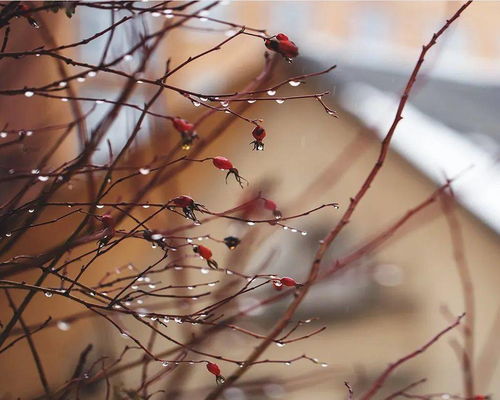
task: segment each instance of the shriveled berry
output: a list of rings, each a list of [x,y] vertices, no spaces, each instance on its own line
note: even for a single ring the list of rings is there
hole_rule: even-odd
[[[233,236],[229,236],[225,238],[224,237],[224,242],[228,248],[232,250],[233,249],[237,247],[240,243],[241,242],[239,238]]]

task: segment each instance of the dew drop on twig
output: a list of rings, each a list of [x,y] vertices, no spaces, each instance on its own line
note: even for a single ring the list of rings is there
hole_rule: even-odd
[[[302,83],[299,81],[295,81],[291,80],[293,81],[289,81],[289,83],[292,87],[296,87],[300,85]]]
[[[268,90],[267,93],[269,96],[274,96],[276,94],[276,90]]]

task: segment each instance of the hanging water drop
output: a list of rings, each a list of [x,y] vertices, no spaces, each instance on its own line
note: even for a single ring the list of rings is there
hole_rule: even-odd
[[[140,174],[144,175],[148,175],[150,173],[150,169],[148,168],[147,168],[143,167],[145,168],[140,168],[139,171]]]
[[[24,94],[25,96],[29,98],[30,96],[31,98],[34,94],[34,93],[33,91],[26,91]]]
[[[276,90],[268,90],[267,93],[269,96],[274,96],[276,94]]]
[[[43,182],[47,181],[49,178],[48,176],[39,176],[38,179],[39,180]]]
[[[251,104],[252,104],[256,102],[256,100],[255,99],[251,99],[246,101]]]
[[[282,104],[286,101],[283,99],[276,99],[276,101],[278,104]]]
[[[289,83],[292,87],[296,87],[300,85],[302,83],[299,81],[295,81],[291,80],[293,81],[289,81]]]
[[[45,292],[44,295],[48,298],[52,297],[53,293],[51,292]]]

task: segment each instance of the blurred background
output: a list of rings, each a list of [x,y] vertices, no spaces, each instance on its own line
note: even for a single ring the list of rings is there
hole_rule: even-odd
[[[269,226],[254,226],[218,221],[192,229],[189,234],[222,237],[232,234],[244,238],[242,245],[229,254],[222,244],[211,245],[220,265],[247,272],[256,271],[264,262],[268,272],[305,279],[318,242],[336,223],[375,162],[381,141],[394,117],[399,99],[422,47],[462,3],[454,2],[223,1],[206,16],[267,30],[270,34],[284,32],[299,46],[300,56],[292,63],[279,62],[270,82],[280,82],[292,76],[315,72],[337,64],[331,73],[308,80],[306,84],[278,89],[278,96],[305,95],[330,90],[322,99],[337,111],[339,119],[328,115],[316,100],[258,101],[243,112],[249,119],[262,118],[268,134],[263,152],[251,152],[251,126],[240,121],[233,122],[226,133],[208,146],[202,156],[227,155],[251,185],[244,192],[234,183],[213,186],[224,177],[204,164],[195,164],[150,194],[146,200],[159,202],[186,193],[216,212],[225,210],[261,191],[276,202],[284,215],[294,215],[324,203],[339,202],[340,210],[325,209],[290,224],[308,236]],[[500,68],[499,2],[476,2],[450,28],[429,53],[394,138],[392,149],[380,174],[325,260],[325,268],[370,240],[431,195],[449,177],[457,180],[452,184],[459,206],[457,211],[475,295],[475,343],[474,372],[477,395],[500,391],[500,372],[495,368],[500,348],[497,337],[500,326],[500,245],[499,88]],[[224,393],[226,400],[330,398],[345,398],[344,381],[349,381],[360,395],[388,364],[417,349],[464,311],[464,300],[447,221],[439,200],[417,215],[380,248],[313,288],[298,313],[298,319],[319,318],[308,325],[313,328],[328,326],[320,335],[282,347],[274,346],[264,355],[268,358],[286,360],[305,353],[329,365],[325,368],[304,360],[289,365],[266,364],[252,368],[240,384]],[[61,323],[37,335],[50,379],[62,385],[75,366],[79,352],[89,343],[95,344],[93,358],[119,356],[125,341],[108,323],[90,317],[71,323],[69,316],[82,309],[61,299],[40,296],[28,309],[29,323],[41,322],[50,314]],[[203,93],[231,92],[242,88],[262,70],[264,48],[261,39],[244,35],[178,72],[169,83]],[[429,378],[416,392],[462,393],[461,366],[452,342],[463,339],[458,329],[397,370],[382,389],[379,399],[421,378]],[[144,76],[154,78],[161,74],[167,57],[175,65],[236,33],[214,22],[198,20],[168,36]],[[0,118],[16,128],[58,123],[68,120],[69,106],[55,99],[17,98],[0,97]],[[27,345],[4,355],[0,364],[0,399],[29,398],[40,392]],[[87,37],[109,25],[110,14],[79,8],[72,20],[45,13],[44,18],[59,45]],[[145,165],[154,155],[166,153],[177,141],[170,122],[149,117],[127,160],[131,165]],[[140,269],[159,259],[161,251],[138,242],[104,256],[85,277],[85,283],[94,284],[105,274],[129,263]],[[201,367],[182,366],[154,387],[171,391],[169,399],[199,399],[214,382]],[[41,57],[24,63],[22,75],[9,60],[0,65],[4,88],[50,81],[56,73],[54,62]],[[208,342],[210,350],[244,358],[259,341],[229,331]],[[74,86],[80,96],[115,98],[124,81],[102,74]],[[193,120],[202,112],[187,99],[169,92],[155,105],[156,111]],[[22,253],[39,253],[71,231],[70,221],[57,232],[43,228],[26,236]],[[242,326],[264,334],[288,304],[287,300],[272,307],[258,308],[242,320]],[[144,26],[153,31],[165,18],[148,15],[134,25],[120,28],[112,52],[122,53]],[[116,152],[124,144],[139,113],[129,109],[123,112],[107,136]],[[34,48],[48,40],[18,21],[12,47]],[[34,163],[33,152],[3,151],[1,168],[29,169]],[[67,53],[92,63],[98,62],[106,37]],[[85,183],[74,180],[57,200],[69,201],[85,198]],[[137,368],[114,377],[113,386],[135,387],[141,376]],[[54,155],[53,167],[77,154],[77,140],[68,140],[62,151]],[[113,198],[130,199],[141,177],[123,184]],[[201,137],[224,122],[223,114],[207,120],[197,131]],[[271,295],[273,290],[269,288],[242,298],[233,309],[255,304],[255,297]],[[155,89],[142,85],[130,102],[142,105]],[[82,398],[102,398],[101,383],[82,388]],[[156,223],[159,229],[183,223],[179,216],[161,216]],[[183,341],[198,327],[172,326],[171,333]],[[166,281],[200,279],[183,270],[163,277]],[[104,103],[86,121],[90,130],[108,108]],[[53,138],[36,134],[30,143],[32,151]],[[104,144],[93,161],[103,164],[109,155]],[[130,322],[130,328],[146,341],[150,333]],[[119,66],[127,71],[137,61],[132,57]],[[148,300],[141,308],[165,307]],[[168,344],[158,341],[154,351],[163,351]],[[175,304],[167,306],[187,310],[192,304]],[[224,375],[235,367],[221,362]],[[2,200],[16,187],[5,186]],[[227,279],[211,271],[207,278]],[[137,215],[145,217],[150,210],[137,210]],[[2,302],[2,322],[8,313]],[[27,274],[21,278],[31,280],[37,273]],[[92,104],[81,104],[86,111]]]

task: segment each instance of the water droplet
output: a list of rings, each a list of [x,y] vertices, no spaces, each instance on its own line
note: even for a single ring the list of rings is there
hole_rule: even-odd
[[[68,98],[61,98],[61,101],[64,102],[68,102]]]
[[[27,137],[28,135],[28,137],[33,135],[33,131],[26,131],[27,132],[25,133]]]
[[[85,80],[85,78],[83,77],[78,77],[77,80],[79,82],[84,82]]]
[[[304,231],[302,231],[301,234],[302,236],[306,236],[308,233]]]
[[[129,336],[126,332],[122,332],[121,335],[123,338],[128,338]]]
[[[148,168],[140,168],[139,171],[140,174],[144,175],[148,175],[150,173],[150,169]]]
[[[167,14],[165,17],[169,19],[174,18],[174,15],[172,14]]]
[[[233,275],[234,274],[231,270],[227,269],[226,272],[227,275]]]
[[[57,328],[61,330],[62,331],[68,331],[70,329],[70,325],[64,321],[58,321],[57,324]]]
[[[200,106],[200,102],[192,100],[192,103],[194,107],[198,107]]]
[[[63,81],[61,83],[60,81],[58,86],[61,87],[65,87],[67,86],[67,82]]]
[[[183,323],[182,319],[178,317],[175,317],[174,320],[176,323],[181,324]]]
[[[10,175],[14,174],[15,172],[15,170],[13,169],[9,169],[8,172]]]
[[[293,81],[289,81],[289,83],[292,87],[296,87],[300,85],[302,83],[299,81],[295,81],[291,80]]]
[[[174,268],[174,270],[181,270],[184,268],[181,266],[176,265]]]
[[[39,176],[38,179],[39,180],[43,182],[47,181],[49,178],[48,176]]]
[[[194,288],[194,286],[188,286],[187,289],[189,290],[193,290]]]
[[[44,295],[49,298],[52,297],[53,293],[51,292],[45,292]]]
[[[276,94],[276,90],[268,90],[267,93],[269,96],[274,96]]]
[[[249,221],[248,220],[247,225],[252,226],[256,225],[255,224],[255,222]]]
[[[192,243],[193,241],[191,238],[187,238],[186,241],[188,243]]]
[[[276,101],[278,104],[282,104],[286,101],[283,99],[276,99]]]
[[[156,285],[152,284],[149,284],[148,287],[152,289],[156,288]]]
[[[127,61],[131,61],[133,58],[134,57],[130,54],[128,54],[124,56],[124,60]]]
[[[104,205],[98,204],[97,203],[96,208],[100,209],[104,208]]]
[[[13,235],[11,234],[13,233],[9,232],[5,234],[6,237],[10,237]]]
[[[285,343],[281,342],[276,342],[276,346],[280,347],[284,347],[285,345]]]
[[[247,100],[248,103],[252,104],[256,102],[256,100],[254,99],[250,99],[252,100]]]
[[[209,269],[205,268],[203,268],[199,271],[203,274],[207,274],[209,273]]]
[[[31,172],[31,174],[38,174],[40,171],[37,169],[32,169]]]
[[[297,229],[293,228],[292,227],[291,232],[295,233],[298,232]]]
[[[0,138],[6,138],[8,134],[6,133],[8,132],[0,132]]]
[[[24,94],[25,96],[29,98],[30,96],[31,98],[34,94],[34,93],[33,91],[26,91]]]
[[[228,101],[222,101],[220,102],[221,106],[226,107],[230,104],[229,103]]]
[[[161,14],[158,12],[154,12],[150,14],[152,15],[150,16],[155,17],[159,17]]]
[[[99,105],[104,103],[104,101],[102,100],[96,100],[96,104]]]
[[[147,209],[151,206],[149,204],[145,204],[142,206],[144,209]]]
[[[330,115],[335,115],[335,113],[333,111],[329,110],[327,110],[327,113]]]
[[[131,289],[136,290],[140,287],[137,285],[133,285],[132,284]]]
[[[285,362],[284,365],[289,366],[291,365],[291,362]]]
[[[142,318],[146,317],[146,314],[142,313],[141,313],[137,314],[137,315]]]
[[[142,304],[145,302],[141,299],[138,299],[137,302],[137,304]]]
[[[328,363],[323,362],[323,363],[320,364],[321,367],[328,367]]]
[[[150,318],[152,321],[155,321],[159,318],[157,316],[153,316]]]
[[[158,233],[151,235],[152,240],[159,240],[163,238],[163,235]]]
[[[120,309],[121,307],[121,306],[117,304],[115,305],[114,306],[115,309]]]
[[[30,213],[32,213],[36,210],[34,209],[29,209],[28,212]]]
[[[169,364],[169,362],[167,361],[163,361],[162,364],[162,366],[167,367]]]
[[[283,225],[283,230],[288,230],[289,228],[290,227],[284,226]]]
[[[92,71],[88,72],[87,76],[91,78],[96,76],[97,74],[97,72],[95,71]]]

